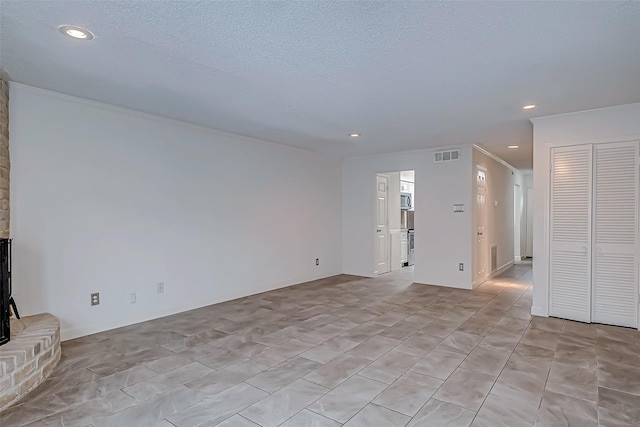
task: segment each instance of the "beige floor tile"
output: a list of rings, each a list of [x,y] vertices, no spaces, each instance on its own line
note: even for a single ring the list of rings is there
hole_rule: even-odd
[[[377,405],[373,404],[369,404],[352,418],[343,426],[348,427],[369,427],[374,426],[397,427],[405,427],[411,418]]]
[[[598,412],[600,426],[605,427],[635,427],[639,425],[638,420],[640,420],[640,397],[635,395],[600,387],[599,389]]]
[[[507,365],[498,377],[491,391],[491,393],[504,397],[528,403],[539,404],[541,400],[547,378],[547,374],[546,370],[523,370],[516,367],[512,368]]]
[[[387,384],[391,384],[413,366],[420,358],[393,350],[392,350],[373,362],[368,366],[360,371],[359,375]]]
[[[440,349],[446,351],[455,352],[468,355],[483,338],[480,336],[457,331],[454,331],[446,338],[442,342],[438,347]]]
[[[496,395],[490,393],[485,400],[471,426],[484,427],[526,427],[533,426],[535,422],[538,409],[537,403],[532,403],[514,400],[506,397]]]
[[[399,322],[380,333],[381,336],[402,340],[405,340],[414,334],[421,329],[421,325],[413,322],[401,321]]]
[[[554,332],[559,332],[563,330],[564,319],[554,318],[547,318],[543,317],[533,316],[531,320],[530,328]]]
[[[196,427],[204,424],[215,425],[231,417],[260,400],[268,396],[268,394],[243,382],[220,393],[203,400],[180,411],[176,411],[173,415],[166,417],[173,425],[180,427]],[[121,427],[125,425],[145,425],[143,424],[129,424],[125,423],[117,426]]]
[[[48,380],[18,404],[0,414],[1,425],[48,427],[101,425],[149,425],[155,427],[217,425],[245,427],[258,424],[238,414],[253,404],[252,415],[267,425],[283,422],[285,426],[336,426],[346,422],[366,425],[383,418],[389,425],[401,424],[413,415],[410,425],[433,426],[476,426],[525,425],[590,427],[598,419],[601,426],[639,426],[640,412],[640,333],[636,330],[531,316],[532,280],[530,265],[518,265],[472,291],[412,283],[412,268],[372,278],[340,275],[173,315],[62,343],[62,359]],[[312,403],[311,395],[295,388],[301,386],[335,388]],[[485,387],[495,375],[499,374],[488,395]]]
[[[510,334],[516,334],[520,336],[526,331],[529,326],[530,322],[529,320],[524,320],[512,318],[503,317],[497,322],[494,330]]]
[[[341,338],[353,341],[360,342],[360,343],[365,341],[372,337],[377,335],[387,329],[386,326],[374,323],[368,322],[360,325],[341,334]]]
[[[348,354],[374,361],[395,347],[403,343],[403,341],[391,338],[380,336],[375,336],[360,344],[347,352]]]
[[[464,323],[467,320],[475,314],[476,314],[476,310],[463,309],[458,307],[454,307],[454,308],[448,311],[439,317],[440,320],[442,320],[460,324]]]
[[[496,376],[498,376],[512,353],[480,347],[476,347],[461,364],[460,367],[466,369],[480,372]]]
[[[524,334],[520,342],[529,345],[552,350],[556,351],[555,350],[558,342],[559,334],[555,332],[546,331],[537,329],[528,329]]]
[[[210,396],[221,392],[270,368],[252,360],[247,359],[240,362],[191,381],[184,385],[194,390],[205,396]]]
[[[269,348],[252,356],[252,359],[265,365],[274,366],[299,354],[315,346],[313,344],[295,339],[292,339],[276,346]]]
[[[321,365],[316,362],[297,356],[248,379],[245,382],[267,392],[272,393],[286,386],[316,369]]]
[[[335,358],[306,375],[304,379],[328,388],[334,388],[338,385],[352,376],[372,362],[369,360],[347,354],[343,354]]]
[[[389,327],[394,325],[408,317],[409,314],[390,311],[375,318],[370,321],[370,322],[382,325]]]
[[[426,375],[445,380],[446,380],[461,363],[466,357],[465,355],[442,350],[436,348],[429,353],[415,364],[410,370]]]
[[[281,425],[284,427],[338,427],[342,425],[342,424],[330,419],[305,409],[294,416]]]
[[[436,320],[419,330],[422,333],[426,335],[438,337],[445,338],[459,327],[459,324],[443,320]]]
[[[480,407],[494,384],[497,377],[482,373],[458,368],[454,372],[445,382],[435,394],[433,398],[457,405],[470,410],[477,411]]]
[[[212,369],[196,362],[190,364],[161,375],[156,376],[146,381],[140,382],[131,386],[125,387],[122,390],[140,402],[146,401],[158,395],[169,392],[177,386],[187,383],[193,380],[207,375],[213,371]]]
[[[408,372],[398,379],[378,396],[373,402],[376,404],[408,416],[414,416],[420,409],[432,396],[444,382],[441,380],[414,372]]]
[[[346,422],[363,408],[387,387],[385,384],[366,378],[357,375],[352,377],[331,391],[309,406],[308,409],[318,414],[342,423]]]
[[[331,323],[326,325],[321,326],[313,330],[303,332],[296,336],[296,339],[316,345],[321,344],[351,329],[348,325]]]
[[[559,426],[571,426],[598,427],[598,415],[597,404],[594,402],[578,399],[561,394],[546,391],[543,396],[542,402],[537,417],[536,426],[550,427]]]
[[[195,392],[183,386],[179,386],[166,393],[160,394],[142,403],[128,408],[109,416],[103,417],[98,417],[92,420],[93,427],[117,427],[139,425],[149,425],[174,416],[178,412],[198,404],[203,398]]]
[[[547,382],[546,389],[550,391],[581,399],[588,400],[596,402],[598,397],[597,389],[598,385],[597,375],[595,370],[582,368],[572,365],[553,362]]]
[[[412,427],[433,427],[437,426],[456,427],[468,427],[474,419],[476,412],[445,402],[434,399],[430,399],[407,426]]]
[[[234,416],[224,421],[215,427],[260,427],[260,426],[239,415],[234,415]],[[166,426],[166,427],[170,427],[174,425],[173,424]]]
[[[442,338],[429,336],[422,334],[415,334],[408,338],[394,349],[396,351],[418,357],[423,357],[439,344],[442,342]]]
[[[598,384],[599,386],[624,392],[640,396],[640,365],[635,365],[635,366],[619,363],[601,361],[598,365]]]
[[[493,330],[486,335],[478,345],[479,346],[485,348],[489,348],[501,351],[508,351],[510,352],[514,350],[521,338],[521,334],[506,332],[494,328]]]
[[[297,413],[329,391],[327,388],[318,385],[302,379],[300,379],[252,405],[240,413],[240,415],[264,427],[276,427]]]
[[[358,345],[358,342],[345,339],[341,337],[336,337],[300,354],[301,357],[323,364],[348,351]]]
[[[493,318],[486,318],[480,315],[476,315],[471,317],[457,328],[456,331],[463,332],[481,336],[485,336],[491,332],[495,326],[496,322]]]
[[[559,341],[559,342],[554,355],[554,361],[561,363],[570,364],[584,368],[593,369],[597,367],[597,355],[595,347],[570,344]]]

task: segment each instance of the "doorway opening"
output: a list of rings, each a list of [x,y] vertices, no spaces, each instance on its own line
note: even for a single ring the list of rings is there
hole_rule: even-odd
[[[526,233],[525,251],[524,256],[528,259],[532,259],[533,255],[533,237],[534,203],[533,188],[528,186],[526,190],[525,209]]]
[[[414,225],[415,211],[415,170],[410,170],[380,173],[376,174],[376,195],[375,216],[376,220],[375,237],[375,259],[374,274],[379,275],[387,273],[401,271],[413,274],[413,266],[415,262],[415,229]]]
[[[520,263],[522,258],[522,252],[521,239],[523,219],[522,211],[523,205],[523,198],[521,186],[518,184],[514,184],[514,224],[513,228],[514,238],[514,259],[515,263]]]

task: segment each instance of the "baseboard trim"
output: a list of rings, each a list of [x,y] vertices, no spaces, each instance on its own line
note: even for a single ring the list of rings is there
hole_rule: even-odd
[[[543,307],[537,306],[532,306],[531,309],[531,315],[535,316],[544,317],[548,317],[548,313],[547,312]]]
[[[264,289],[258,289],[250,290],[236,294],[228,294],[221,297],[199,300],[166,308],[159,310],[136,314],[108,322],[100,322],[68,328],[60,327],[61,341],[66,341],[77,338],[127,326],[152,320],[208,306],[264,293],[275,290],[333,277],[347,275],[339,273],[317,278],[300,278],[292,283],[274,283]],[[362,277],[354,275],[352,277]]]
[[[490,280],[499,275],[515,264],[515,260],[511,260],[506,263],[490,274],[487,278],[487,280]]]

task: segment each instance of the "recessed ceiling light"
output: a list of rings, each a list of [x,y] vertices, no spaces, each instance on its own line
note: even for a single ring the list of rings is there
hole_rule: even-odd
[[[58,27],[61,32],[66,35],[76,39],[85,40],[90,40],[94,39],[94,35],[88,30],[84,28],[78,26],[70,25],[62,25]]]
[[[352,133],[348,136],[353,137],[359,137],[362,135],[359,133]]]
[[[522,107],[525,110],[527,110],[535,108],[537,106],[534,104],[528,104],[530,105],[526,105]]]
[[[510,145],[509,144],[508,149],[517,149],[520,147],[517,145]]]

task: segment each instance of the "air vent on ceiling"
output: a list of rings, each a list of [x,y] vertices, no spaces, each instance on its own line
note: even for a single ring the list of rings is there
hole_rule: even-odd
[[[460,159],[460,150],[450,150],[448,151],[440,151],[435,153],[435,156],[434,161],[437,162],[445,162],[449,161],[458,160]]]

